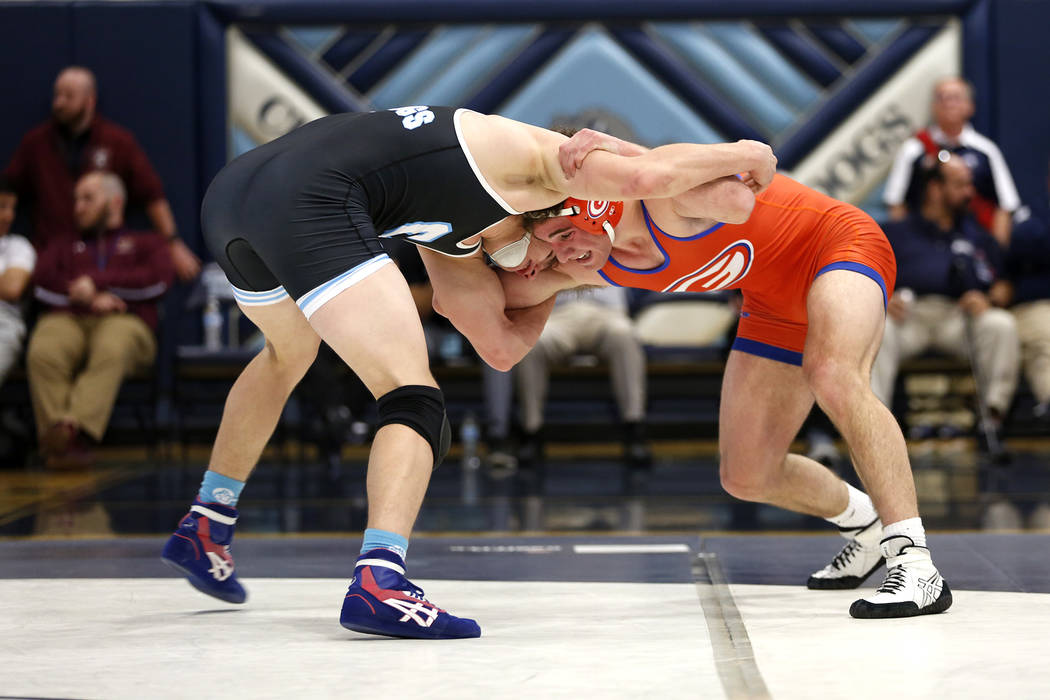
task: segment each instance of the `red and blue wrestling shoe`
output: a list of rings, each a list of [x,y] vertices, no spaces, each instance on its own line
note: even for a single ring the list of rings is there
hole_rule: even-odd
[[[185,576],[190,584],[202,592],[230,603],[243,603],[248,595],[236,577],[234,562],[230,550],[237,518],[236,508],[213,503],[204,503],[199,498],[194,501],[189,512],[179,523],[178,528],[167,542],[162,552],[162,560]]]
[[[406,579],[403,559],[391,550],[377,548],[362,554],[356,562],[354,575],[343,603],[340,620],[343,627],[357,632],[405,638],[436,639],[474,638],[481,636],[480,628],[474,620],[456,617],[427,601],[422,590]]]

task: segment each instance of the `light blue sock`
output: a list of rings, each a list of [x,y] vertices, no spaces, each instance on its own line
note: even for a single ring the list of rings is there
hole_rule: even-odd
[[[235,507],[245,483],[220,474],[209,469],[205,474],[197,497],[203,502],[218,503],[226,506]]]
[[[408,547],[408,539],[395,533],[379,529],[369,528],[365,530],[363,543],[360,553],[364,553],[376,548],[384,548],[392,551],[404,560],[406,556]]]

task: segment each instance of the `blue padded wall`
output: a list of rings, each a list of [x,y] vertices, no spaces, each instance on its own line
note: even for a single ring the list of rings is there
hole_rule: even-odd
[[[1025,0],[998,0],[994,5],[996,48],[996,60],[994,66],[994,92],[984,97],[994,110],[996,128],[994,135],[1011,169],[1023,201],[1045,203],[1047,199],[1046,175],[1050,151],[1050,90],[1047,86],[1047,77],[1050,73],[1050,53],[1046,45],[1046,32],[1050,24],[1050,3]]]
[[[191,245],[199,245],[198,221],[199,193],[198,75],[197,2],[187,2],[57,3],[30,5],[22,3],[0,4],[0,65],[19,68],[5,69],[5,89],[13,99],[5,99],[0,115],[0,164],[6,165],[24,131],[48,117],[53,80],[62,67],[75,63],[94,69],[100,85],[99,112],[133,131],[162,178],[180,230]]]
[[[35,5],[20,3],[0,5],[0,64],[3,75],[3,108],[0,112],[0,167],[6,166],[23,133],[41,120],[49,113],[52,81],[59,70],[73,61],[72,26],[72,8],[62,5]]]
[[[76,61],[95,71],[99,84],[99,112],[133,131],[162,179],[179,228],[190,243],[197,243],[197,155],[196,8],[193,2],[168,2],[161,4],[129,2],[121,3],[75,4],[73,10],[73,53]]]

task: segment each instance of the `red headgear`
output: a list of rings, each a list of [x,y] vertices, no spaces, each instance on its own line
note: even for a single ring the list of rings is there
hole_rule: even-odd
[[[614,228],[620,221],[623,211],[623,203],[619,201],[582,200],[574,198],[568,198],[558,216],[568,216],[573,225],[593,235],[608,235],[612,243],[615,239],[615,233]]]

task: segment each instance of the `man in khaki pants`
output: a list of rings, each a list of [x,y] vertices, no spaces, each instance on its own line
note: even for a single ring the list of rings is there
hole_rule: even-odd
[[[1046,200],[1024,209],[1018,217],[1009,243],[1008,254],[1008,272],[1011,284],[1011,309],[1016,319],[1021,341],[1023,365],[1028,383],[1036,401],[1034,412],[1036,417],[1050,424],[1050,196]],[[1050,177],[1047,177],[1047,190],[1050,195]]]
[[[164,239],[157,233],[128,231],[124,226],[125,189],[120,179],[112,173],[93,172],[82,177],[75,187],[75,218],[81,237],[68,242],[56,242],[41,254],[35,277],[36,297],[47,309],[31,333],[27,356],[28,377],[41,449],[48,465],[58,467],[89,461],[88,441],[100,442],[106,429],[119,387],[126,376],[153,364],[156,354],[157,302],[168,289],[173,277],[171,257]]]
[[[1017,326],[1012,315],[992,302],[1001,299],[999,287],[1004,269],[1004,254],[996,240],[973,219],[966,209],[974,190],[971,171],[961,157],[945,155],[924,176],[922,207],[906,220],[885,225],[885,231],[897,257],[897,291],[889,302],[882,345],[873,366],[872,381],[873,391],[887,406],[891,404],[894,384],[900,363],[931,348],[971,359],[982,381],[983,399],[990,410],[993,429],[998,429],[1014,395],[1019,376],[1020,353]]]

